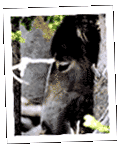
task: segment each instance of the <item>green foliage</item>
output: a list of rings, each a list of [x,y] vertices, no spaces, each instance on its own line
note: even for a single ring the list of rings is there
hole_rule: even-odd
[[[49,20],[48,28],[49,29],[45,28],[45,23],[43,23],[44,29],[43,27],[43,32],[45,33],[44,37],[45,35],[44,39],[46,36],[48,40],[51,36],[50,36],[56,29],[57,31],[57,28],[61,23],[65,16],[66,15],[56,15],[54,16],[49,16],[48,15],[47,20]],[[35,16],[30,16],[32,17],[23,17],[25,18],[19,17],[11,17],[11,22],[14,26],[18,28],[19,27],[19,23],[21,20],[21,25],[25,26],[25,28],[29,31],[33,30],[32,29],[31,23],[35,18]],[[13,39],[11,40],[15,40],[18,41],[22,43],[25,43],[25,38],[24,40],[21,36],[21,32],[19,30],[15,32],[10,33],[12,34],[11,38]],[[50,29],[50,31],[47,30]],[[37,26],[36,28],[38,28]]]
[[[110,133],[109,128],[110,130],[110,126],[107,126],[103,125],[92,116],[91,115],[87,115],[84,117],[85,121],[83,124],[85,127],[88,127],[94,130],[96,130],[96,129],[100,132]]]
[[[32,17],[25,17],[21,19],[21,25],[25,26],[25,28],[29,31],[33,30],[32,29],[32,25],[31,24],[32,22],[35,18],[35,16],[30,16]]]
[[[32,22],[35,18],[35,16],[26,17],[22,18],[23,17],[19,17],[15,16],[17,17],[11,17],[11,22],[15,27],[18,26],[19,26],[19,22],[21,21],[21,25],[25,26],[26,30],[31,31],[32,29],[32,25],[31,24]]]
[[[51,20],[50,21],[48,25],[49,28],[55,31],[57,28],[61,23],[65,16],[66,15],[56,15],[54,16],[49,16],[48,15],[47,20]]]
[[[14,32],[16,33],[12,32],[11,33],[11,39],[14,40],[19,41],[21,43],[25,43],[25,39],[21,37],[21,31],[17,30],[19,31]]]

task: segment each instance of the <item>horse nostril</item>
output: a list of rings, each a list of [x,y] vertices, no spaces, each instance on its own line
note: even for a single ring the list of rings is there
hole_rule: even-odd
[[[48,129],[48,126],[46,122],[44,120],[42,123],[42,128],[46,133]]]

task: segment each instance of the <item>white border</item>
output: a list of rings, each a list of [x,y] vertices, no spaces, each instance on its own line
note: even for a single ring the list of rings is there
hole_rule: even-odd
[[[8,143],[16,143],[45,142],[49,142],[74,141],[105,140],[115,140],[116,138],[116,125],[115,127],[116,119],[115,121],[116,116],[115,111],[115,107],[114,78],[114,60],[113,55],[114,57],[113,44],[113,29],[112,24],[113,26],[112,19],[112,14],[113,16],[112,10],[113,12],[112,7],[108,6],[109,7],[101,6],[96,6],[92,7],[78,7],[72,8],[48,8],[42,9],[18,9],[12,10],[8,9],[4,10],[4,21],[5,29],[4,27],[5,33],[5,42],[6,70],[6,83],[7,113],[7,127]],[[110,106],[110,125],[111,131],[110,129],[110,134],[102,135],[70,135],[50,136],[45,135],[35,136],[14,136],[14,127],[13,106],[13,102],[12,83],[12,65],[11,67],[12,62],[12,58],[11,37],[11,33],[10,16],[31,16],[52,15],[57,14],[61,15],[63,14],[67,15],[72,14],[98,14],[100,13],[105,13],[107,16],[106,22],[107,28],[107,48],[108,56],[107,54],[108,62],[108,75],[109,87],[108,87]]]

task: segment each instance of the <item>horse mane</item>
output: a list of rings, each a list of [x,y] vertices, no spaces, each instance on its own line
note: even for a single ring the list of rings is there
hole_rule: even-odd
[[[52,41],[51,48],[51,52],[52,56],[56,59],[60,61],[74,59],[79,61],[79,60],[85,56],[91,63],[93,63],[97,64],[98,59],[99,47],[100,39],[100,35],[99,31],[98,26],[96,23],[98,19],[98,15],[78,15],[74,16],[66,16],[58,29],[57,29]]]

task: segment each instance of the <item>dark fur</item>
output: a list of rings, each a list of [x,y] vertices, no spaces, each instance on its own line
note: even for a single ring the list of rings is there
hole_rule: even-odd
[[[62,62],[62,61],[66,61],[74,64],[72,68],[64,73],[61,71],[65,71],[70,65],[56,67],[56,62],[53,65],[49,79],[49,85],[46,94],[45,92],[45,97],[42,108],[41,119],[41,123],[42,127],[46,130],[46,134],[63,134],[70,133],[70,126],[75,130],[75,125],[77,120],[81,120],[80,129],[80,133],[88,133],[93,131],[88,128],[83,127],[83,117],[85,114],[89,114],[93,115],[93,85],[94,75],[91,69],[91,65],[94,63],[97,64],[98,54],[99,50],[100,34],[99,36],[98,26],[95,24],[98,18],[98,15],[78,15],[76,16],[68,16],[64,18],[63,22],[57,30],[54,36],[51,47],[51,52],[52,56],[56,58],[56,61]],[[81,32],[81,37],[78,37],[76,30],[79,29]]]

